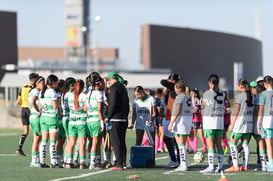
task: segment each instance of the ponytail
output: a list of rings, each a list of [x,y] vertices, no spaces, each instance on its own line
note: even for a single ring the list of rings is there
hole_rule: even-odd
[[[208,77],[210,78],[208,79],[210,83],[214,85],[213,87],[213,91],[217,93],[219,92],[219,87],[218,86],[219,82],[219,78],[218,75],[214,74],[212,74]]]
[[[246,95],[247,93],[247,98],[246,102],[248,107],[252,107],[253,106],[252,99],[251,91],[250,86],[247,80],[243,79],[240,79],[238,83],[240,85],[244,87],[245,89]]]
[[[51,86],[52,85],[56,82],[58,81],[58,77],[56,75],[52,74],[47,77],[46,86],[45,84],[41,92],[41,98],[44,98],[44,95],[47,88],[47,85]]]
[[[64,97],[67,92],[68,92],[70,87],[75,84],[76,80],[74,78],[70,77],[68,77],[67,79],[66,77],[65,84],[65,88],[64,92],[62,96],[62,102],[64,102]]]
[[[45,81],[45,78],[41,76],[38,76],[35,80],[33,86],[29,91],[29,93],[32,89],[36,88],[37,84],[42,81]]]
[[[82,92],[84,87],[84,83],[83,80],[77,80],[75,84],[74,100],[74,105],[75,111],[78,111],[79,109],[79,96],[81,92]]]
[[[89,83],[91,86],[92,87],[91,90],[88,100],[89,104],[90,103],[90,99],[93,91],[96,86],[97,85],[101,83],[102,82],[104,82],[103,78],[102,78],[98,72],[92,72],[88,77]]]
[[[273,80],[271,76],[268,75],[264,77],[263,81],[267,83],[271,86],[272,89],[273,87]]]

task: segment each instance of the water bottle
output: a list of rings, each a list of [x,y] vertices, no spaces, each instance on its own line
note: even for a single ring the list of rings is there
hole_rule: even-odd
[[[111,123],[110,125],[110,121],[108,121],[105,123],[105,127],[106,131],[110,131],[112,128]]]

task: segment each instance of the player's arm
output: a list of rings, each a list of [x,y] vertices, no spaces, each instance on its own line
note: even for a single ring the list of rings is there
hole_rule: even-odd
[[[127,128],[132,129],[133,128],[136,120],[136,108],[133,108],[132,117],[131,125]]]
[[[261,127],[262,119],[264,115],[264,105],[260,105],[259,108],[258,114],[258,118],[257,125],[258,133],[261,134]]]
[[[31,103],[36,112],[39,116],[41,115],[39,109],[39,108],[36,103],[36,102],[38,98],[37,96],[33,96],[32,101],[31,99]]]
[[[21,95],[22,89],[20,89],[17,100],[16,99],[16,104],[19,105],[23,104],[22,103],[22,99]]]
[[[231,122],[228,130],[231,132],[233,129],[235,123],[238,117],[240,109],[240,104],[235,104],[234,110],[234,114],[233,114]]]
[[[172,131],[172,128],[174,123],[179,115],[181,111],[182,104],[178,103],[177,105],[176,103],[175,110],[175,114],[171,117],[171,121],[168,128],[169,131]]]

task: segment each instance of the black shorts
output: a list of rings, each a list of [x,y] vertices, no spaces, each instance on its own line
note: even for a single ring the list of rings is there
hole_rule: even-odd
[[[195,129],[202,129],[202,123],[200,122],[193,122],[192,124],[192,128]]]
[[[29,108],[22,108],[21,111],[21,116],[22,124],[25,125],[29,125],[30,124],[29,119],[30,115],[30,111]]]
[[[158,116],[156,118],[156,128],[161,127],[159,126],[163,126],[162,121],[162,117]]]

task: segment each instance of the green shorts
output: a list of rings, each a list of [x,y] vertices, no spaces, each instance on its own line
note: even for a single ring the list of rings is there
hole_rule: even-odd
[[[28,120],[30,120],[30,124],[33,131],[33,135],[39,135],[40,137],[41,133],[40,118],[40,117],[37,116],[39,115],[30,115],[30,119]]]
[[[69,137],[87,137],[88,133],[87,127],[86,124],[69,124],[69,128],[68,133],[69,131]]]
[[[63,117],[62,122],[62,126],[65,132],[65,135],[68,136],[69,134],[68,129],[69,125],[68,127],[69,123],[69,117]]]
[[[273,138],[273,129],[271,128],[263,128],[264,136],[262,137],[267,138]]]
[[[188,136],[190,135],[186,134],[188,135],[184,134],[179,134],[175,133],[174,135],[179,137]]]
[[[91,137],[96,136],[103,136],[103,133],[101,131],[101,121],[99,120],[97,121],[93,121],[87,122],[87,126]]]
[[[209,138],[222,137],[223,135],[223,130],[217,129],[214,130],[210,129],[204,129],[204,136],[205,138]]]
[[[251,135],[251,133],[238,133],[232,132],[230,136],[232,138],[236,140],[239,140],[241,138],[245,138],[249,139]]]
[[[66,135],[65,130],[62,124],[62,120],[59,120],[59,126],[58,139],[62,138],[66,139]]]
[[[258,134],[253,133],[253,136],[256,140],[257,138],[262,139],[262,136]]]
[[[57,132],[58,130],[59,123],[58,122],[59,118],[57,117],[53,117],[41,116],[40,120],[41,130],[43,132],[49,132],[51,129],[53,132]]]

